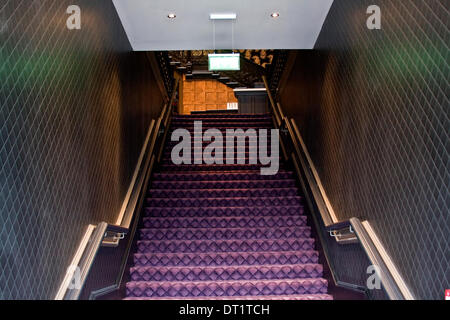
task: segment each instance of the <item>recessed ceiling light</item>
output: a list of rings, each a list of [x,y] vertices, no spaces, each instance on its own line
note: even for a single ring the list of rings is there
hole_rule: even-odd
[[[176,18],[176,14],[172,13],[169,13],[168,16],[169,19],[173,19]]]
[[[271,14],[271,17],[273,18],[277,18],[281,15],[277,12],[275,12]]]

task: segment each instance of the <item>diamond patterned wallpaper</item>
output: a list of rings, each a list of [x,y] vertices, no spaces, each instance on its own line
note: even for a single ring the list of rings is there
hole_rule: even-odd
[[[299,55],[288,83],[280,94],[282,103],[288,114],[295,117],[302,131],[331,202],[340,219],[356,216],[370,221],[416,297],[423,299],[443,299],[444,290],[450,286],[450,254],[448,237],[450,233],[449,212],[449,153],[449,112],[450,10],[448,1],[428,0],[398,1],[388,0],[340,0],[334,2],[316,45],[317,51]],[[379,5],[382,12],[382,30],[368,30],[366,26],[366,8],[374,4]]]
[[[60,0],[0,0],[0,299],[50,299],[54,297],[67,267],[88,224],[102,221],[115,222],[139,154],[149,122],[158,115],[163,102],[145,54],[133,53],[111,1],[76,0],[76,4],[81,6],[82,30],[69,31],[66,27],[66,9],[74,1]]]

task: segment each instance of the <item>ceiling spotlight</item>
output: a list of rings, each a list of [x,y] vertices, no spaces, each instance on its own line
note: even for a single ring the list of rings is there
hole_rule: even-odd
[[[277,18],[281,15],[277,12],[275,12],[271,14],[271,17],[273,18]]]
[[[174,13],[169,13],[168,16],[169,19],[173,19],[176,18],[176,14]]]

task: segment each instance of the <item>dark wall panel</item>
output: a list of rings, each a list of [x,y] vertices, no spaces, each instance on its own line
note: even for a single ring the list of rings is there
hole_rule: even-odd
[[[260,114],[269,112],[269,100],[266,92],[235,92],[236,97],[238,98],[239,108],[239,113],[246,114]]]
[[[54,297],[68,265],[88,224],[95,224],[101,221],[115,222],[132,175],[150,120],[159,114],[163,101],[155,79],[145,54],[131,52],[130,45],[111,1],[76,0],[81,9],[82,24],[80,30],[69,31],[66,27],[66,8],[74,2],[63,0],[0,0],[0,267],[0,299],[46,299]]]
[[[450,15],[448,1],[428,0],[401,1],[375,0],[337,0],[333,5],[316,44],[317,51],[300,52],[286,86],[281,88],[280,97],[286,113],[295,117],[304,136],[332,204],[340,219],[346,219],[354,216],[369,220],[415,295],[423,299],[442,299],[445,288],[450,286],[450,264],[448,235],[450,231],[449,216],[449,113],[450,109],[448,84],[450,67],[449,32]],[[373,4],[379,5],[382,12],[382,30],[368,30],[366,26],[367,7]]]

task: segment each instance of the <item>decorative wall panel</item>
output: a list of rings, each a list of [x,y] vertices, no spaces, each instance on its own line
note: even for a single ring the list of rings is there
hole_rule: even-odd
[[[67,7],[74,2],[65,0],[0,0],[0,299],[53,299],[88,224],[96,224],[101,221],[115,222],[131,178],[150,121],[159,115],[163,100],[145,53],[133,52],[111,1],[77,0],[81,10],[81,30],[67,30]]]
[[[216,80],[184,80],[181,87],[180,86],[183,107],[182,112],[184,114],[189,114],[193,111],[227,110],[227,103],[238,102],[232,89],[224,84]]]
[[[443,299],[444,290],[450,286],[449,225],[449,127],[449,73],[450,69],[449,30],[450,18],[448,1],[428,0],[399,1],[377,0],[340,0],[334,2],[315,47],[317,52],[300,52],[288,81],[280,93],[281,101],[287,114],[296,119],[335,211],[340,219],[346,219],[354,216],[369,220],[416,297],[423,299]],[[382,11],[382,30],[369,30],[366,26],[367,6],[377,4]],[[352,270],[365,270],[356,265],[359,260],[353,259],[348,268],[340,270],[350,281]]]

